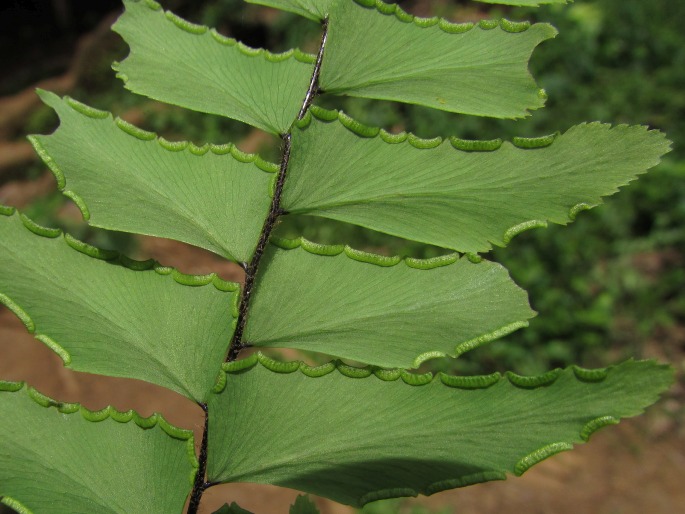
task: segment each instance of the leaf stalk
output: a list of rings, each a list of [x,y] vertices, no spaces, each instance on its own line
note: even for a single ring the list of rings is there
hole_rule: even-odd
[[[242,291],[237,324],[227,355],[226,362],[231,362],[237,359],[242,349],[250,346],[242,340],[248,313],[250,300],[259,266],[271,234],[279,218],[284,212],[280,205],[283,188],[286,178],[291,150],[291,132],[282,135],[282,148],[280,169],[270,209],[264,224],[254,253],[249,263],[241,263],[246,272],[245,284]],[[319,85],[319,79],[328,33],[328,18],[322,22],[322,36],[310,83],[296,121],[302,120],[311,106],[313,101],[320,92]]]

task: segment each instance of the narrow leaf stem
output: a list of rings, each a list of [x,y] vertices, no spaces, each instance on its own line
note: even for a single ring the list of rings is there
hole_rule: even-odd
[[[291,132],[282,135],[282,148],[280,169],[270,209],[264,224],[254,253],[249,263],[243,263],[242,265],[246,272],[245,284],[242,291],[237,324],[228,352],[226,361],[230,362],[237,359],[241,350],[249,345],[243,340],[243,336],[248,313],[251,296],[259,266],[270,237],[278,219],[283,213],[280,205],[283,188],[287,173],[291,150]],[[313,101],[319,93],[319,78],[328,32],[328,19],[325,19],[322,24],[323,28],[322,37],[310,83],[297,118],[298,122],[305,116]]]
[[[280,169],[270,209],[264,224],[254,253],[249,263],[240,263],[246,272],[245,284],[242,291],[237,324],[232,340],[230,344],[226,361],[230,362],[236,360],[241,350],[249,345],[243,341],[243,334],[247,317],[251,295],[260,262],[277,221],[283,212],[280,206],[282,192],[286,177],[291,150],[291,132],[282,135],[282,148]],[[208,409],[206,404],[199,404],[205,413],[205,421],[199,459],[199,465],[190,498],[187,514],[197,514],[201,499],[205,490],[217,483],[206,482],[206,469],[208,454]],[[323,28],[321,41],[310,83],[296,121],[299,121],[305,116],[313,101],[319,93],[319,78],[328,31],[328,18],[322,24]]]
[[[207,488],[211,485],[205,481],[208,446],[208,409],[206,403],[200,403],[199,406],[204,410],[204,426],[199,458],[199,464],[190,498],[187,514],[197,514],[202,495]]]
[[[323,60],[323,56],[328,35],[328,18],[325,18],[322,25],[323,28],[321,40],[314,68],[308,90],[301,108],[297,119],[300,120],[305,116],[314,99],[319,93],[319,79],[321,67]]]

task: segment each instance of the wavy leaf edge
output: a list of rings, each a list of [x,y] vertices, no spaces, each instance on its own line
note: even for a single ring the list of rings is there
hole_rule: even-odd
[[[144,142],[156,142],[163,149],[173,153],[187,151],[194,156],[201,157],[209,152],[219,156],[228,155],[240,163],[251,163],[260,171],[276,175],[280,168],[278,164],[267,161],[256,153],[243,152],[233,143],[216,144],[208,143],[198,146],[189,141],[169,141],[153,132],[142,129],[108,112],[97,109],[82,103],[68,96],[60,97],[49,91],[37,89],[37,93],[43,102],[54,110],[59,115],[54,103],[60,101],[65,103],[75,111],[88,118],[99,120],[108,120],[129,136]],[[61,128],[61,124],[52,134],[44,135],[29,135],[27,138],[38,155],[55,177],[59,191],[74,202],[80,211],[85,222],[90,220],[90,210],[84,200],[75,191],[67,189],[67,177],[59,165],[50,155],[41,142],[41,138],[48,138]]]
[[[200,287],[210,285],[222,293],[234,293],[240,289],[239,284],[222,279],[215,273],[200,275],[185,274],[172,267],[164,266],[153,259],[138,261],[127,257],[117,251],[101,249],[79,240],[59,229],[48,228],[41,226],[13,207],[4,206],[0,204],[0,216],[12,217],[17,214],[25,228],[37,236],[55,239],[62,236],[64,243],[72,249],[91,258],[104,261],[134,271],[152,271],[163,276],[169,276],[178,284],[191,287]],[[0,292],[0,303],[10,310],[24,325],[28,332],[60,357],[65,367],[70,367],[72,359],[70,353],[56,341],[47,335],[36,332],[36,326],[30,315],[10,297]],[[235,321],[238,316],[240,295],[235,294],[231,307],[231,314]]]
[[[169,437],[187,442],[187,456],[194,470],[192,474],[193,479],[199,465],[194,444],[194,434],[192,430],[180,428],[170,423],[159,413],[154,413],[147,417],[142,416],[133,410],[122,412],[111,405],[99,410],[91,410],[78,403],[62,402],[55,400],[23,382],[5,381],[0,380],[0,393],[24,393],[36,404],[47,409],[54,408],[63,415],[72,415],[78,412],[84,420],[93,423],[98,423],[108,419],[118,423],[128,423],[132,421],[140,428],[146,430],[157,427]]]
[[[301,236],[293,239],[283,238],[272,236],[269,241],[271,245],[287,251],[299,248],[311,254],[326,257],[332,257],[343,254],[351,260],[383,267],[393,267],[403,263],[410,268],[422,270],[429,270],[454,264],[464,258],[475,265],[481,263],[484,259],[479,255],[469,253],[465,254],[454,252],[445,255],[424,259],[409,257],[402,257],[398,255],[388,256],[362,251],[343,244],[322,244],[310,241]]]
[[[292,58],[307,64],[313,64],[316,59],[315,55],[304,52],[297,48],[291,49],[287,51],[278,53],[274,53],[262,48],[253,48],[233,38],[222,35],[216,29],[207,27],[207,26],[190,22],[180,17],[171,11],[163,9],[161,5],[154,0],[124,0],[125,4],[132,2],[137,3],[141,2],[152,11],[161,12],[167,20],[181,30],[194,35],[202,36],[209,35],[215,42],[227,47],[234,47],[244,55],[251,57],[261,57],[270,62],[277,63]],[[117,72],[116,76],[126,84],[129,78],[118,70],[119,63],[115,62],[112,66],[113,70]],[[126,41],[125,36],[117,30],[117,24],[115,23],[112,28],[116,32]]]
[[[455,150],[466,152],[490,152],[499,150],[506,143],[521,149],[538,149],[550,146],[561,133],[559,131],[547,135],[531,137],[513,137],[510,142],[501,139],[479,140],[462,139],[455,136],[427,138],[421,138],[410,132],[403,131],[395,134],[391,133],[380,127],[363,124],[348,115],[343,110],[326,109],[316,105],[312,105],[303,118],[295,123],[295,127],[303,131],[309,127],[313,119],[326,123],[338,122],[349,131],[360,137],[372,139],[379,136],[382,141],[391,145],[405,142],[417,149],[431,149],[436,148],[448,140]],[[643,127],[650,132],[659,132],[640,125],[633,126],[626,124],[613,125],[600,122],[583,122],[571,128],[587,125],[597,125],[609,128]]]
[[[674,380],[674,369],[667,365],[658,363],[654,360],[640,360],[630,359],[621,363],[603,368],[589,369],[574,365],[564,368],[558,368],[539,375],[522,376],[509,371],[503,374],[496,372],[489,375],[464,376],[448,375],[442,372],[418,374],[411,373],[403,369],[385,369],[372,366],[356,367],[334,360],[318,366],[311,366],[302,361],[280,361],[267,356],[259,351],[246,358],[224,364],[213,393],[221,395],[227,384],[227,375],[247,372],[258,365],[274,373],[285,374],[299,372],[309,378],[319,378],[336,371],[349,379],[362,379],[372,376],[383,381],[396,381],[401,378],[405,385],[418,387],[437,381],[447,387],[471,390],[488,388],[505,381],[515,388],[528,390],[549,387],[564,373],[572,373],[577,381],[591,384],[604,381],[615,368],[633,365],[650,365],[660,369],[670,371],[670,382]],[[417,497],[420,493],[427,496],[443,491],[495,480],[505,480],[509,473],[498,471],[485,471],[462,477],[438,481],[421,490],[409,488],[393,488],[370,492],[359,499],[359,507],[374,501],[404,496]],[[559,441],[547,444],[527,454],[515,463],[513,475],[520,476],[540,462],[561,452],[573,449],[577,442]],[[618,424],[621,419],[608,415],[594,418],[584,423],[578,434],[580,444],[588,441],[594,433],[606,426]],[[632,417],[644,411],[646,406],[625,418]],[[663,392],[655,394],[655,401],[661,395]]]
[[[0,505],[4,505],[10,508],[15,511],[19,514],[35,514],[20,502],[13,498],[8,496],[2,496],[0,499]]]
[[[526,21],[520,22],[516,22],[505,19],[487,19],[481,20],[477,23],[470,22],[462,23],[455,23],[441,17],[419,17],[406,12],[398,4],[392,3],[387,3],[381,0],[354,0],[354,2],[363,7],[370,9],[374,9],[380,13],[386,15],[394,15],[401,23],[412,23],[421,28],[428,28],[436,26],[442,31],[450,34],[463,33],[477,27],[483,30],[491,30],[498,27],[504,31],[513,33],[522,32],[531,27],[530,22]]]
[[[672,144],[659,130],[651,129],[644,125],[610,124],[597,121],[580,123],[569,128],[563,133],[559,131],[549,135],[530,137],[513,137],[510,142],[501,139],[485,140],[469,140],[451,136],[445,138],[439,137],[423,139],[410,132],[391,133],[380,127],[366,125],[354,119],[342,111],[326,109],[313,105],[303,118],[294,125],[303,132],[311,125],[313,119],[326,123],[337,122],[358,137],[370,139],[378,138],[385,143],[391,145],[406,143],[418,150],[431,150],[448,143],[454,150],[464,152],[497,152],[507,145],[521,151],[534,151],[552,146],[557,138],[584,127],[601,128],[608,131],[629,129],[641,130],[647,134],[660,135],[670,144],[665,149],[664,154],[671,150]],[[603,198],[611,196],[635,180],[637,176],[647,173],[649,168],[636,173],[635,178],[630,178],[616,186],[614,190],[600,195],[600,202],[593,204],[581,202],[569,208],[567,223],[552,223],[564,225],[575,221],[579,213],[601,205]],[[512,226],[506,230],[502,236],[502,241],[506,247],[517,236],[526,231],[537,228],[546,228],[550,225],[548,220],[531,219]],[[481,253],[486,253],[492,250],[493,246],[501,246],[497,241],[488,241],[490,248]],[[467,253],[471,259],[480,258],[478,254]]]
[[[387,3],[380,0],[353,0],[360,6],[370,9],[374,9],[385,15],[394,15],[400,22],[407,23],[412,23],[421,28],[429,28],[437,25],[441,30],[447,33],[461,33],[466,32],[477,26],[484,30],[490,30],[499,26],[503,30],[509,32],[521,32],[526,30],[532,25],[527,21],[517,22],[506,19],[490,20],[482,20],[477,23],[470,22],[460,23],[451,22],[445,18],[437,16],[431,17],[419,17],[406,12],[398,4],[392,3]],[[308,15],[303,12],[298,11],[298,14],[313,21],[317,21],[317,15],[304,9]],[[250,3],[261,3],[257,1],[246,0]]]
[[[373,376],[383,381],[396,381],[401,378],[405,384],[413,386],[422,386],[438,380],[447,387],[463,389],[485,389],[505,380],[518,389],[534,389],[553,385],[563,372],[572,372],[577,381],[587,383],[598,383],[604,381],[615,368],[625,365],[655,365],[659,368],[673,370],[669,365],[661,364],[652,359],[641,360],[629,359],[621,363],[601,368],[586,368],[576,365],[572,365],[565,368],[558,368],[536,375],[520,375],[510,371],[504,373],[496,372],[485,375],[450,375],[443,372],[414,373],[402,368],[394,368],[390,369],[369,365],[361,367],[350,365],[336,359],[320,365],[312,366],[300,360],[287,361],[274,359],[258,350],[247,358],[224,363],[221,368],[223,374],[238,374],[249,370],[258,365],[274,373],[289,374],[298,371],[310,378],[319,378],[336,371],[349,378],[365,378]],[[214,392],[219,393],[224,390],[216,387]]]

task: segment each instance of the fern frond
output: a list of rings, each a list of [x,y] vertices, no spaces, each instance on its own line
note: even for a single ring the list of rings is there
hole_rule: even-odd
[[[288,180],[284,188],[282,206],[289,213],[313,215],[347,222],[401,237],[463,252],[485,252],[495,246],[505,246],[520,231],[553,223],[565,225],[572,221],[580,210],[589,209],[657,164],[661,156],[670,150],[670,143],[662,133],[639,126],[614,126],[598,123],[583,124],[573,127],[563,134],[537,138],[514,138],[513,142],[492,141],[478,142],[453,138],[449,141],[440,139],[422,140],[411,134],[392,135],[377,128],[363,126],[342,113],[313,108],[311,116],[302,120],[294,130]]]
[[[286,347],[313,351],[378,366],[411,368],[430,358],[458,355],[524,326],[534,313],[529,307],[526,293],[516,286],[502,266],[485,261],[474,263],[465,257],[455,255],[426,260],[379,256],[341,246],[321,246],[302,239],[285,244],[293,249],[287,250],[272,246],[268,249],[258,277],[244,334],[245,343],[258,347]],[[286,305],[288,316],[280,315]]]
[[[526,68],[533,49],[540,43],[555,36],[557,31],[547,24],[519,25],[506,21],[463,25],[450,23],[436,18],[426,22],[405,14],[394,4],[373,3],[373,7],[365,7],[354,1],[335,2],[330,8],[329,35],[321,73],[321,87],[326,93],[413,103],[451,112],[502,118],[516,118],[528,115],[529,111],[543,106],[545,98]]]
[[[124,0],[126,11],[112,28],[130,45],[131,51],[127,58],[114,66],[127,89],[154,99],[203,112],[230,117],[274,134],[285,133],[297,115],[313,69],[314,57],[295,50],[280,54],[273,54],[262,49],[253,49],[224,36],[212,29],[187,22],[153,2],[142,0]]]
[[[537,462],[587,440],[594,430],[623,418],[637,415],[671,384],[674,371],[650,361],[631,361],[603,370],[601,378],[587,380],[573,368],[555,371],[554,376],[536,378],[486,377],[480,388],[462,387],[461,378],[444,375],[409,381],[404,373],[367,373],[365,378],[351,378],[339,362],[316,379],[304,372],[308,368],[302,364],[286,370],[272,370],[273,362],[258,354],[250,359],[250,365],[228,370],[225,390],[209,399],[210,425],[208,474],[209,480],[269,483],[309,492],[355,506],[390,497],[428,495],[447,489],[505,478],[508,473],[520,475]]]
[[[133,411],[120,412],[112,407],[93,412],[78,404],[55,401],[23,383],[0,382],[0,478],[2,503],[21,513],[79,514],[137,512],[164,514],[182,511],[188,489],[197,470],[192,431],[173,427],[159,413],[145,419]]]
[[[29,136],[30,141],[56,177],[58,187],[78,205],[86,221],[95,227],[175,239],[200,247],[237,262],[248,262],[257,244],[262,226],[271,202],[271,189],[278,166],[264,160],[256,154],[246,154],[231,144],[197,146],[186,141],[171,142],[136,127],[103,111],[97,111],[70,98],[61,99],[52,93],[40,91],[41,99],[56,111],[61,121],[60,127],[50,136]]]
[[[237,314],[238,286],[212,275],[192,277],[150,261],[136,262],[121,256],[116,252],[103,251],[79,241],[58,230],[42,228],[15,213],[10,216],[0,216],[0,300],[16,314],[35,337],[58,354],[66,365],[75,370],[112,376],[136,378],[166,387],[199,402],[206,400],[228,346]],[[202,351],[197,351],[198,341],[202,341]]]

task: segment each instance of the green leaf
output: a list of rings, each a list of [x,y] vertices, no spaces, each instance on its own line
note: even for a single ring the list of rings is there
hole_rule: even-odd
[[[491,262],[474,263],[454,255],[425,260],[377,256],[341,246],[323,246],[304,240],[284,242],[297,248],[285,250],[271,246],[267,251],[258,274],[244,336],[245,342],[256,347],[286,347],[319,352],[378,366],[415,368],[425,360],[446,355],[458,355],[524,326],[535,313],[529,309],[526,293],[515,285],[504,268]]]
[[[249,3],[262,5],[279,9],[297,14],[315,21],[323,20],[326,16],[330,7],[336,0],[245,0]]]
[[[319,514],[319,510],[316,506],[307,495],[299,495],[296,499],[294,503],[289,510],[289,514]]]
[[[262,49],[252,49],[203,26],[190,23],[169,12],[164,12],[158,4],[150,0],[124,0],[126,11],[112,28],[130,45],[131,52],[124,62],[115,64],[115,69],[127,88],[134,92],[158,100],[203,112],[230,117],[275,134],[286,132],[298,114],[313,71],[314,57],[295,50],[280,54],[273,54]]]
[[[237,284],[225,282],[214,275],[191,276],[157,265],[154,261],[142,262],[131,261],[116,253],[98,250],[56,230],[40,228],[25,217],[15,214],[8,217],[0,215],[0,302],[14,311],[34,336],[57,353],[68,367],[79,371],[140,379],[172,389],[196,401],[204,401],[213,386],[233,332],[232,313],[237,316]]]
[[[327,43],[320,76],[320,86],[326,93],[413,103],[451,112],[502,118],[518,118],[528,115],[528,110],[543,107],[545,95],[536,85],[527,68],[528,61],[533,50],[538,44],[556,35],[556,30],[548,24],[522,24],[505,21],[484,21],[479,24],[453,24],[437,18],[421,19],[406,14],[393,4],[378,3],[369,8],[349,0],[331,6]]]
[[[624,363],[606,370],[592,371],[573,368],[548,373],[540,377],[499,376],[473,377],[451,377],[441,374],[426,385],[407,385],[405,372],[379,372],[367,378],[350,378],[332,366],[312,379],[312,369],[300,363],[301,372],[275,372],[265,367],[270,362],[258,355],[246,369],[243,360],[228,368],[226,389],[209,400],[209,481],[267,483],[301,490],[355,506],[385,498],[432,493],[485,481],[504,479],[507,473],[521,474],[539,461],[582,442],[601,426],[617,423],[620,418],[637,415],[671,384],[674,374],[668,367],[645,361]]]
[[[52,136],[29,136],[32,144],[57,178],[58,187],[80,207],[84,217],[92,226],[174,239],[204,248],[234,261],[249,261],[258,242],[263,222],[271,204],[270,185],[279,166],[264,161],[258,156],[241,152],[232,145],[198,147],[187,142],[169,142],[110,115],[79,103],[67,97],[63,100],[52,93],[40,91],[41,99],[58,113],[62,124]]]
[[[343,221],[402,237],[464,252],[482,252],[490,250],[492,245],[505,246],[519,231],[545,225],[549,221],[564,225],[573,220],[578,212],[601,203],[601,197],[613,193],[659,162],[659,157],[669,151],[669,142],[662,133],[639,126],[616,126],[594,123],[575,126],[562,135],[528,139],[515,138],[513,143],[498,141],[478,142],[453,139],[449,141],[419,139],[411,134],[392,135],[369,127],[362,127],[344,114],[314,109],[314,114],[332,121],[325,122],[313,117],[304,120],[294,132],[288,175],[282,198],[282,206],[287,212],[314,215]]]
[[[0,502],[21,513],[77,514],[139,512],[153,514],[181,513],[197,469],[192,432],[173,427],[159,414],[144,419],[132,411],[121,413],[110,407],[94,413],[77,404],[57,402],[22,384],[0,382]]]

